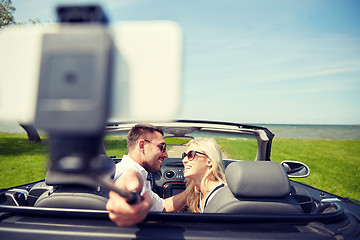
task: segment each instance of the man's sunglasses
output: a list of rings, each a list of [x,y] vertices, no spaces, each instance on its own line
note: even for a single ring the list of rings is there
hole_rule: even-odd
[[[196,154],[201,154],[207,156],[205,153],[203,153],[196,151],[192,150],[187,153],[184,152],[182,155],[182,159],[185,159],[183,158],[188,157],[188,160],[191,161],[195,158]]]
[[[157,145],[148,140],[143,140],[146,142],[151,143],[157,146],[160,150],[160,151],[164,153],[166,150],[166,143],[164,143]]]

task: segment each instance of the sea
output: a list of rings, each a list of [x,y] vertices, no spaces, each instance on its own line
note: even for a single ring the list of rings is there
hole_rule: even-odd
[[[270,131],[274,133],[276,138],[322,138],[345,139],[360,139],[360,125],[319,125],[297,124],[256,124],[261,125],[267,127]]]
[[[360,125],[320,125],[298,124],[260,124],[252,124],[255,125],[264,126],[274,133],[276,138],[322,138],[345,139],[360,139]],[[0,121],[0,132],[17,133],[26,133],[17,123]]]

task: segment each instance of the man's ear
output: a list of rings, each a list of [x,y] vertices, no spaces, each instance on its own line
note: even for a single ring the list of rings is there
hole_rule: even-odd
[[[142,139],[140,140],[139,140],[138,144],[140,152],[144,152],[145,151],[144,146],[145,144],[143,139]]]
[[[140,149],[143,148],[144,148],[144,140],[140,139],[142,140],[139,140],[138,144]]]

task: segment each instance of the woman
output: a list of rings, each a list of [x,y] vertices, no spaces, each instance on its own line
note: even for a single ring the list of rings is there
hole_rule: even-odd
[[[203,212],[206,205],[217,192],[219,190],[226,185],[221,150],[217,143],[209,139],[202,138],[198,138],[190,141],[187,145],[187,149],[182,155],[182,159],[184,166],[184,176],[187,182],[185,191],[186,197],[186,202],[191,212]]]

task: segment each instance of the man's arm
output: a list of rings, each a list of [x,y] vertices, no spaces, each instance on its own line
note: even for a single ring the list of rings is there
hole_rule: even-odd
[[[142,199],[138,202],[134,204],[128,204],[125,198],[112,191],[109,194],[109,199],[107,203],[106,208],[109,212],[109,218],[119,226],[123,227],[132,225],[144,220],[147,215],[152,204],[152,202],[147,192],[144,194]],[[142,179],[140,175],[137,171],[133,170],[129,170],[115,182],[115,185],[120,188],[124,189],[128,191],[134,191],[141,192],[143,187],[143,183]]]
[[[180,210],[185,206],[186,202],[186,197],[185,192],[181,192],[183,193],[180,193],[171,197],[165,199],[165,206],[163,211],[166,212],[177,212]]]

